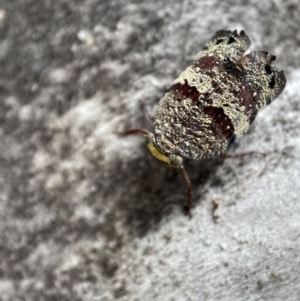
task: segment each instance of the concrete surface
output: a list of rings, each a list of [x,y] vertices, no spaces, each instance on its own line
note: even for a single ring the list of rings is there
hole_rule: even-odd
[[[128,1],[24,0],[20,1],[2,0],[0,4],[0,220],[1,237],[0,248],[0,297],[2,301],[37,300],[162,300],[212,300],[233,301],[276,300],[293,301],[300,300],[300,87],[300,11],[298,0],[250,1]],[[245,30],[252,40],[252,49],[266,49],[277,55],[277,68],[286,70],[287,86],[281,96],[259,115],[247,135],[230,152],[260,151],[268,155],[223,160],[217,159],[205,162],[187,161],[186,165],[192,181],[194,205],[192,221],[185,216],[182,209],[185,199],[185,188],[179,173],[156,162],[147,151],[142,137],[119,137],[118,132],[134,127],[151,128],[151,122],[147,121],[147,110],[152,111],[167,86],[191,61],[215,31],[223,28]]]

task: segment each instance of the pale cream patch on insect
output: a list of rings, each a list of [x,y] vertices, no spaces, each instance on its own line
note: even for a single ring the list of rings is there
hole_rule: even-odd
[[[212,91],[213,89],[211,85],[212,78],[208,75],[204,74],[199,75],[199,71],[195,71],[197,70],[191,66],[189,66],[180,74],[178,78],[174,80],[174,84],[175,84],[179,83],[183,85],[184,85],[186,81],[191,87],[195,87],[199,93],[208,93]]]
[[[224,44],[218,44],[216,45],[214,40],[213,40],[207,44],[207,50],[204,50],[198,53],[196,59],[207,56],[214,56],[218,58],[218,59],[222,61],[226,58],[228,58],[233,59],[242,55],[242,52],[239,50],[244,48],[248,46],[246,46],[242,43],[237,42],[233,48],[232,45]]]
[[[232,91],[228,90],[228,83],[220,83],[220,87],[223,91],[221,95],[218,93],[212,93],[211,97],[212,101],[212,106],[222,108],[224,112],[229,118],[234,126],[235,132],[234,132],[237,137],[241,136],[248,130],[249,126],[249,118],[244,114],[245,106],[241,107],[237,101],[235,96]],[[241,90],[236,87],[235,85],[236,90]],[[244,87],[241,88],[244,89]]]

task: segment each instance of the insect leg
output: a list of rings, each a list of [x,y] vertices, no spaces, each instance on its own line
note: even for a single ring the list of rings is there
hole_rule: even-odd
[[[191,209],[192,200],[191,189],[191,185],[189,177],[185,168],[183,164],[181,164],[180,167],[181,172],[185,182],[187,190],[187,209],[189,217],[192,218]]]
[[[264,153],[259,152],[255,151],[250,151],[248,152],[236,154],[230,154],[224,153],[219,156],[224,159],[229,158],[242,158],[248,156],[258,155],[262,156],[266,156],[266,154]]]
[[[130,129],[132,130],[128,130],[122,133],[122,134],[126,136],[128,135],[132,135],[139,134],[147,135],[150,133],[147,130],[143,129]]]

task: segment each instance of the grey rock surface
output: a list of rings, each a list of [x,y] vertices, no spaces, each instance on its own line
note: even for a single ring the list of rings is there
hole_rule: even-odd
[[[0,229],[0,300],[37,300],[160,300],[234,301],[275,300],[295,301],[300,299],[300,36],[300,8],[297,0],[250,1],[103,1],[99,0],[21,1],[1,0],[0,5]],[[147,121],[147,110],[152,110],[168,85],[191,61],[217,29],[245,29],[252,41],[252,49],[265,49],[277,55],[277,67],[286,71],[287,85],[282,95],[258,115],[249,132],[230,152],[235,153],[254,151],[266,153],[266,157],[256,156],[225,160],[217,159],[203,162],[185,161],[192,182],[194,207],[192,221],[185,216],[182,209],[185,199],[185,187],[178,170],[168,168],[155,161],[147,151],[142,137],[119,137],[118,132],[134,127],[151,128],[151,122]]]

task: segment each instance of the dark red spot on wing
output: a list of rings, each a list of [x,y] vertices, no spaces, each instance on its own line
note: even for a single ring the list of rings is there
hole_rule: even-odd
[[[218,62],[217,58],[213,56],[205,56],[207,57],[202,57],[194,62],[194,63],[193,67],[197,69],[197,68],[204,69],[209,69],[209,70],[216,66]]]
[[[185,83],[183,85],[180,83],[175,84],[172,88],[172,89],[174,92],[174,97],[176,101],[181,101],[188,98],[192,100],[194,103],[198,102],[200,94],[196,88],[189,85],[185,79]]]
[[[217,136],[220,132],[222,134],[224,138],[229,139],[231,138],[234,133],[234,127],[229,117],[225,114],[223,109],[211,106],[207,106],[203,108],[203,113],[208,116],[212,119],[212,124],[211,129]]]
[[[259,95],[255,91],[248,83],[244,81],[240,81],[239,86],[239,90],[237,91],[232,90],[232,92],[235,98],[235,101],[239,104],[239,108],[243,106],[245,108],[244,113],[249,119],[253,121],[257,113],[256,103],[257,105]]]

